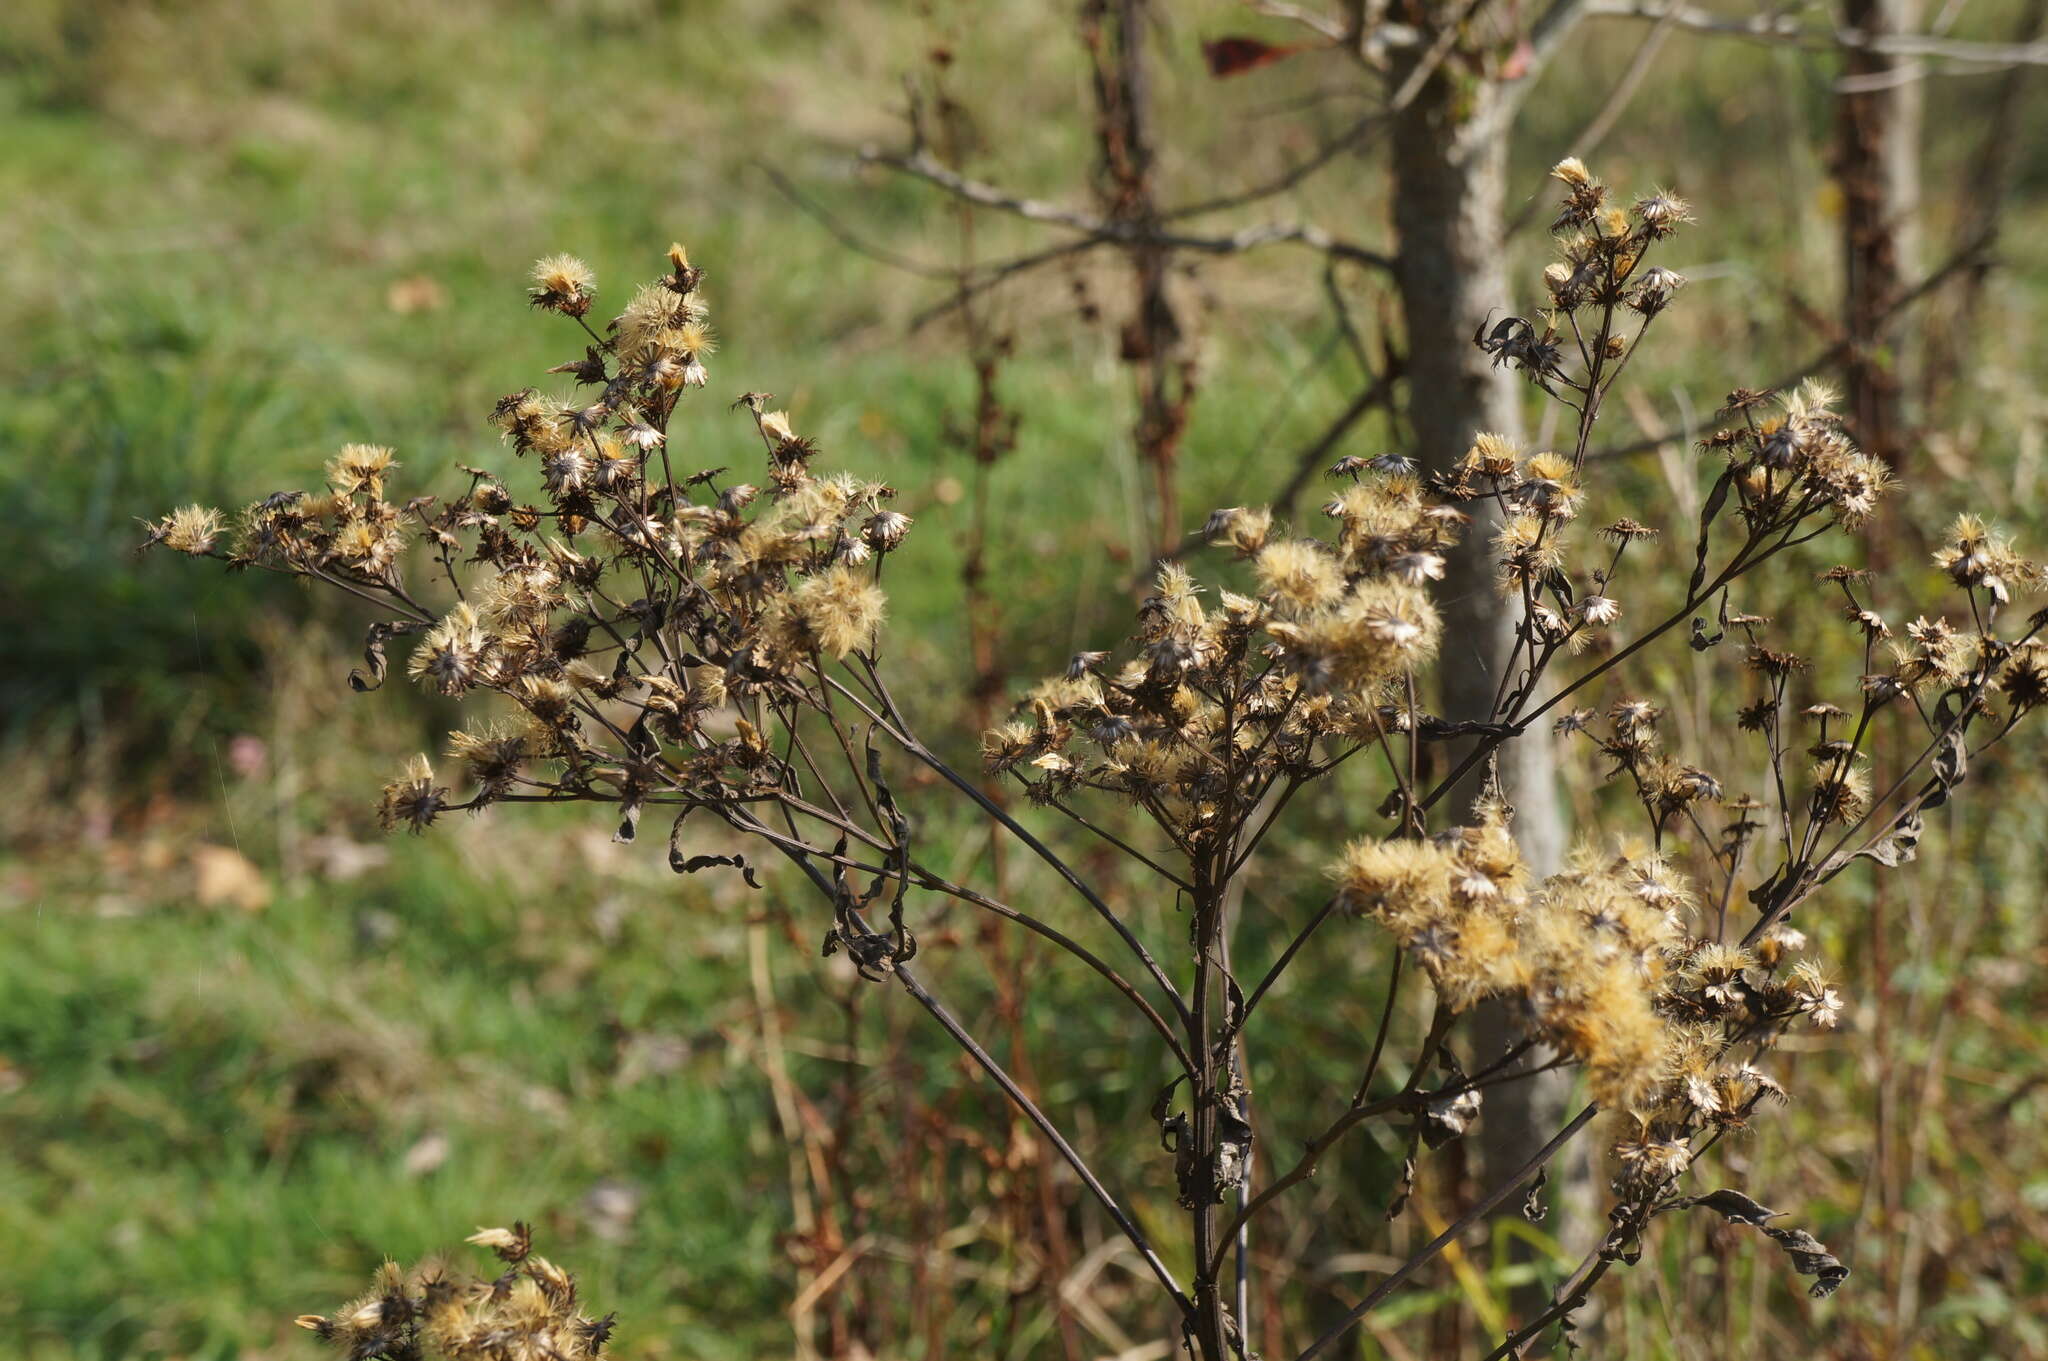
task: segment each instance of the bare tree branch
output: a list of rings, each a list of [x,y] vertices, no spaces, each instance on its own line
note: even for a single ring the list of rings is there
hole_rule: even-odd
[[[1280,0],[1251,0],[1251,8],[1264,15],[1299,25],[1335,44],[1347,42],[1351,35],[1345,24],[1329,16]]]
[[[1530,30],[1530,57],[1526,72],[1520,79],[1524,88],[1530,87],[1576,29],[1580,21],[1587,16],[1588,7],[1584,0],[1557,0],[1535,21]]]
[[[1273,496],[1272,505],[1283,511],[1291,508],[1319,466],[1369,411],[1387,401],[1393,385],[1401,377],[1398,370],[1390,368],[1357,394],[1349,405],[1333,419],[1316,439],[1297,454],[1294,468],[1289,478]]]
[[[1600,108],[1582,130],[1565,144],[1563,155],[1577,156],[1583,161],[1592,155],[1626,109],[1658,52],[1674,27],[1674,21],[1667,15],[1655,23],[1634,54]],[[1538,210],[1538,197],[1534,194],[1505,228],[1504,238],[1510,239],[1526,227]]]
[[[949,281],[956,277],[956,271],[929,265],[873,244],[853,231],[808,196],[774,166],[766,161],[756,161],[755,166],[791,203],[825,229],[832,237],[850,250],[896,269],[924,278]]]
[[[1239,191],[1166,210],[1160,215],[1163,221],[1177,220],[1247,205],[1282,193],[1304,182],[1344,153],[1359,147],[1389,124],[1389,111],[1377,108],[1353,122],[1349,128],[1321,145],[1302,162],[1268,181]]]
[[[1822,32],[1805,26],[1789,15],[1765,13],[1746,19],[1732,19],[1688,5],[1661,5],[1639,0],[1586,0],[1586,18],[1670,21],[1691,32],[1757,42],[1789,44],[1813,50],[1854,49],[1901,57],[1917,57],[1989,67],[2048,66],[2048,39],[2019,43],[1991,43],[1959,40],[1928,34],[1873,34],[1845,26]]]
[[[861,160],[919,178],[962,200],[1029,220],[1081,232],[1092,238],[1124,245],[1150,244],[1216,255],[1235,254],[1272,244],[1293,243],[1339,258],[1387,270],[1393,269],[1392,257],[1332,236],[1316,224],[1274,222],[1251,226],[1223,236],[1201,236],[1150,228],[1140,223],[1113,221],[1046,202],[1013,194],[989,184],[962,176],[921,150],[902,155],[871,148],[862,151]]]

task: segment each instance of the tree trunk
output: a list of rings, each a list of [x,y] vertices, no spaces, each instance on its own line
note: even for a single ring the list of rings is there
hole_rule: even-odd
[[[1473,344],[1473,336],[1490,311],[1498,315],[1515,297],[1506,274],[1502,216],[1506,166],[1505,119],[1485,107],[1493,92],[1480,86],[1475,108],[1460,118],[1456,105],[1475,96],[1438,75],[1400,116],[1393,135],[1395,221],[1399,235],[1398,278],[1407,336],[1408,414],[1421,460],[1430,468],[1446,468],[1463,456],[1481,431],[1521,436],[1519,380]],[[1464,542],[1451,557],[1440,596],[1447,642],[1440,664],[1443,712],[1453,719],[1486,719],[1515,633],[1515,606],[1498,593],[1492,539],[1500,521],[1492,504],[1478,504]],[[1501,779],[1517,811],[1516,832],[1534,870],[1548,873],[1562,857],[1564,833],[1548,742],[1534,730],[1503,749]]]
[[[1503,213],[1509,116],[1493,86],[1436,75],[1400,116],[1393,131],[1394,215],[1399,237],[1398,277],[1408,342],[1408,414],[1424,466],[1443,469],[1461,458],[1481,431],[1521,437],[1519,378],[1493,364],[1472,338],[1488,314],[1514,310],[1505,257]],[[1493,538],[1500,521],[1493,505],[1479,503],[1461,549],[1451,556],[1439,600],[1447,639],[1439,666],[1442,712],[1452,719],[1487,719],[1515,636],[1517,606],[1497,591]],[[1488,1093],[1472,1149],[1482,1187],[1519,1162],[1561,1124],[1568,1083],[1559,1074],[1499,1085]],[[1516,807],[1515,832],[1534,873],[1549,874],[1562,860],[1565,834],[1547,725],[1540,725],[1502,749],[1499,774],[1506,797]],[[1489,1003],[1474,1020],[1475,1060],[1487,1063],[1517,1037],[1504,1008]],[[1459,797],[1462,807],[1479,787],[1475,777]]]
[[[1844,74],[1853,85],[1838,98],[1837,178],[1843,196],[1844,328],[1852,347],[1847,373],[1846,411],[1865,451],[1898,469],[1906,441],[1901,327],[1882,321],[1883,313],[1901,293],[1912,253],[1911,226],[1919,192],[1920,82],[1908,69],[1910,62],[1860,47],[1848,50]],[[1845,25],[1872,35],[1911,31],[1917,0],[1844,0]]]
[[[1178,455],[1197,385],[1181,324],[1168,287],[1173,254],[1169,248],[1142,238],[1126,249],[1134,286],[1133,311],[1120,336],[1120,359],[1133,369],[1138,406],[1132,437],[1138,459],[1153,472],[1154,550],[1163,556],[1175,551],[1183,536],[1178,491]],[[1146,48],[1147,0],[1087,0],[1081,11],[1081,37],[1090,57],[1097,114],[1096,194],[1106,219],[1135,228],[1141,238],[1156,232],[1159,226],[1153,174],[1155,157],[1150,104],[1150,73]]]

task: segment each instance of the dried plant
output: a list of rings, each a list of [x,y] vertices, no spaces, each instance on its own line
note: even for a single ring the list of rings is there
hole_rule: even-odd
[[[682,250],[598,332],[589,270],[564,256],[540,262],[531,300],[584,332],[575,397],[506,396],[492,415],[516,455],[538,462],[542,504],[521,503],[498,474],[471,467],[453,499],[399,498],[389,450],[351,444],[328,466],[324,491],[270,494],[235,519],[189,507],[151,527],[150,542],[229,565],[314,579],[382,607],[352,685],[381,686],[391,639],[419,634],[405,669],[419,684],[487,711],[448,738],[449,780],[422,754],[381,794],[384,824],[422,832],[449,813],[511,803],[605,803],[629,842],[651,809],[667,821],[668,862],[680,873],[726,868],[758,883],[750,856],[698,848],[691,815],[741,832],[817,891],[823,953],[908,992],[1054,1148],[1150,1271],[1192,1356],[1248,1357],[1252,1230],[1352,1130],[1385,1123],[1416,1161],[1482,1121],[1488,1091],[1552,1067],[1582,1069],[1591,1103],[1298,1352],[1320,1355],[1472,1226],[1541,1180],[1546,1164],[1602,1111],[1613,1193],[1606,1237],[1490,1355],[1504,1357],[1571,1314],[1661,1215],[1699,1207],[1763,1231],[1823,1295],[1848,1274],[1822,1245],[1736,1189],[1693,1190],[1688,1169],[1786,1093],[1763,1064],[1788,1027],[1833,1025],[1843,1002],[1789,920],[1858,861],[1886,870],[1914,858],[1925,812],[1950,800],[1977,755],[2048,697],[2042,614],[2012,625],[2010,600],[2038,571],[1973,518],[1957,522],[1936,561],[1958,593],[1959,614],[1891,629],[1858,571],[1824,574],[1863,650],[1862,670],[1829,693],[1767,620],[1730,606],[1738,582],[1803,545],[1865,523],[1890,485],[1885,468],[1853,447],[1824,390],[1734,393],[1702,452],[1719,467],[1695,526],[1686,587],[1629,634],[1623,567],[1657,600],[1652,528],[1628,518],[1587,529],[1587,449],[1605,399],[1685,280],[1651,260],[1691,213],[1664,192],[1618,207],[1582,164],[1567,160],[1544,308],[1482,329],[1475,342],[1578,416],[1570,449],[1532,452],[1484,435],[1455,470],[1425,477],[1401,454],[1338,462],[1322,535],[1294,533],[1263,508],[1217,510],[1206,537],[1233,557],[1208,584],[1169,562],[1118,647],[1079,653],[983,738],[985,763],[1042,812],[1012,811],[926,740],[887,682],[884,568],[914,528],[886,485],[818,467],[821,452],[763,392],[733,402],[763,444],[757,482],[674,466],[676,420],[713,350],[699,271]],[[1184,1240],[1162,1254],[1121,1196],[918,974],[916,925],[931,894],[1030,931],[1087,969],[1155,1037],[1171,1075],[1151,1106],[1178,1190]],[[1350,1086],[1298,1158],[1257,1162],[1248,1066],[1279,981],[1331,922],[1357,918],[1387,940],[1385,1006]],[[1376,772],[1378,817],[1330,866],[1333,887],[1262,976],[1233,968],[1231,934],[1257,853],[1302,791],[1344,769]],[[1643,831],[1588,830],[1564,871],[1541,879],[1526,868],[1492,768],[1500,749],[1541,725],[1583,737],[1638,797]],[[1443,720],[1427,707],[1442,627],[1429,590],[1476,507],[1498,510],[1499,587],[1517,611],[1516,647],[1484,719]],[[1628,663],[1666,637],[1742,653],[1756,696],[1734,715],[1757,748],[1719,774],[1664,746],[1656,705],[1630,696]],[[1096,920],[1095,935],[949,877],[895,790],[919,766],[923,783],[1043,861]],[[1062,820],[1122,859],[1186,915],[1184,935],[1151,943],[1038,831]],[[1523,1035],[1506,1053],[1474,1053],[1460,1023],[1483,998],[1508,1004]],[[1397,1022],[1402,987],[1427,986],[1434,1009],[1412,1043]],[[452,598],[426,605],[405,573],[414,544]],[[1878,733],[1919,734],[1872,779]],[[392,1277],[379,1299],[435,1298]]]
[[[388,1261],[376,1271],[371,1292],[328,1315],[301,1315],[295,1321],[353,1361],[597,1361],[616,1326],[612,1314],[597,1319],[583,1313],[575,1279],[558,1265],[533,1253],[529,1226],[519,1222],[510,1228],[481,1229],[466,1241],[489,1249],[507,1266],[496,1278],[472,1279],[452,1275],[439,1262],[424,1262],[407,1271]]]

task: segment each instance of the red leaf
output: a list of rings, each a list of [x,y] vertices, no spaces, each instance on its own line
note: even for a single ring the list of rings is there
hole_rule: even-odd
[[[1525,37],[1517,45],[1509,55],[1499,72],[1499,78],[1505,80],[1516,80],[1527,74],[1534,60],[1533,47]]]
[[[1228,36],[1203,43],[1203,51],[1212,77],[1220,79],[1238,75],[1277,62],[1305,49],[1303,45],[1275,45],[1256,38],[1241,36]]]

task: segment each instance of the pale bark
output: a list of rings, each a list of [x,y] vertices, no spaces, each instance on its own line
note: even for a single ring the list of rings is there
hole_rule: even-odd
[[[1993,252],[2024,144],[2020,133],[2031,110],[2027,102],[2038,80],[2038,70],[2018,64],[2001,75],[1984,119],[1977,152],[1972,158],[1965,179],[1971,190],[1951,238],[1958,245],[1983,241],[1983,251],[1963,275],[1951,315],[1944,322],[1938,315],[1922,353],[1924,405],[1932,410],[1964,376],[1974,356],[1987,283],[1994,270]],[[2048,30],[2048,0],[2025,0],[2014,20],[2012,40],[2021,45],[2037,45]]]
[[[1398,275],[1407,339],[1408,415],[1420,459],[1431,468],[1447,467],[1462,456],[1480,432],[1522,433],[1520,380],[1506,368],[1496,368],[1472,337],[1490,311],[1498,315],[1515,296],[1505,268],[1502,209],[1505,189],[1506,147],[1499,118],[1456,118],[1453,100],[1472,97],[1439,78],[1433,81],[1402,116],[1393,134],[1395,219],[1400,236]],[[1447,640],[1440,663],[1442,711],[1451,719],[1487,718],[1514,635],[1517,608],[1497,591],[1492,538],[1499,521],[1491,505],[1474,504],[1474,522],[1450,562],[1439,598]],[[1535,731],[1504,748],[1502,782],[1517,811],[1516,834],[1536,869],[1545,871],[1561,858],[1564,834],[1549,743]]]
[[[1494,365],[1472,338],[1489,313],[1510,310],[1515,295],[1507,274],[1504,217],[1509,111],[1498,102],[1509,97],[1487,83],[1455,85],[1439,73],[1400,116],[1393,133],[1394,213],[1400,241],[1397,270],[1407,337],[1408,413],[1419,457],[1428,468],[1446,468],[1464,455],[1479,432],[1522,435],[1520,378]],[[1517,607],[1497,591],[1492,539],[1499,519],[1492,505],[1475,504],[1467,538],[1450,560],[1438,601],[1446,619],[1439,704],[1451,720],[1488,718],[1515,635]],[[1502,750],[1499,774],[1504,792],[1516,810],[1514,832],[1536,874],[1552,872],[1563,858],[1565,832],[1548,729],[1540,725]],[[1512,1168],[1563,1121],[1569,1083],[1550,1073],[1493,1089],[1475,1129],[1479,1184],[1491,1184],[1494,1169]],[[1474,1020],[1474,1059],[1485,1063],[1520,1037],[1504,1007],[1488,1003]],[[1477,789],[1476,779],[1458,797],[1461,808]]]

